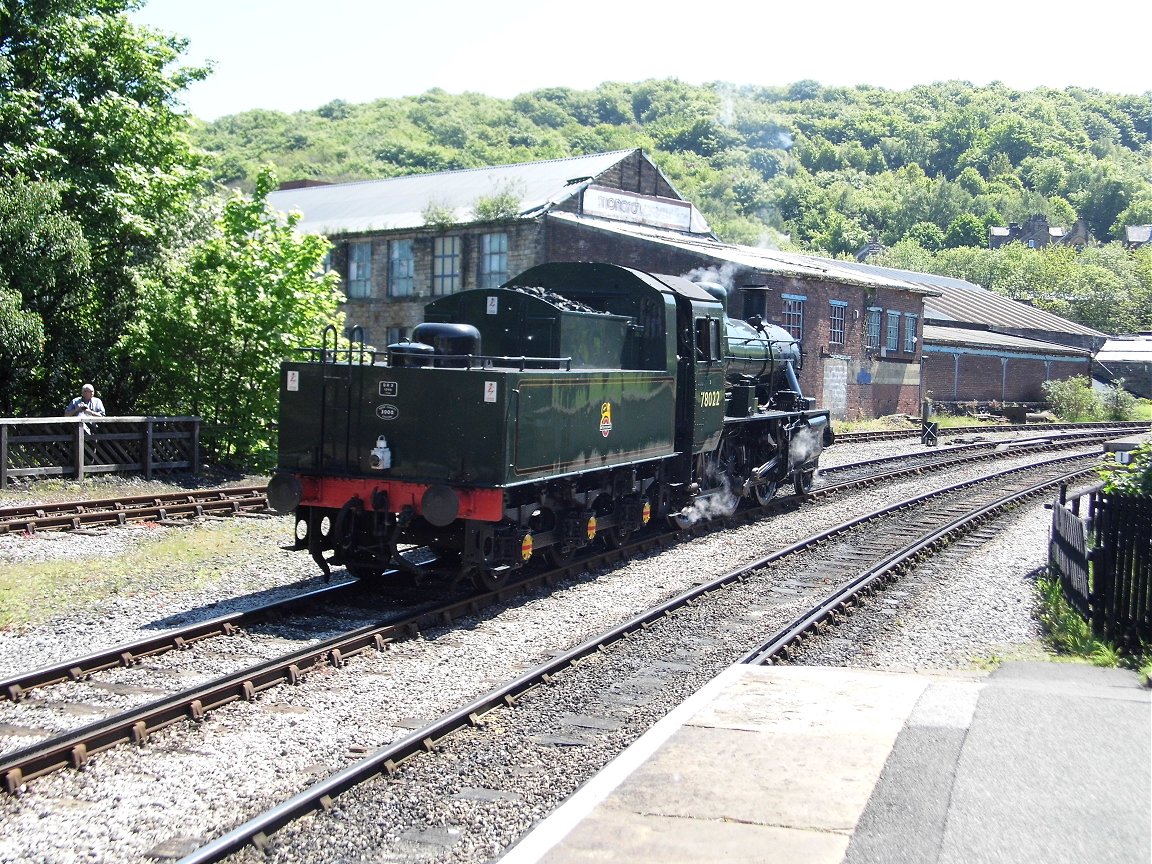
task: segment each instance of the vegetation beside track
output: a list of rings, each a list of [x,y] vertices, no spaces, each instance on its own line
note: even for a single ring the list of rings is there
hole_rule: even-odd
[[[235,518],[201,523],[199,527],[166,527],[151,523],[117,529],[100,537],[74,534],[35,538],[17,535],[6,536],[0,548],[0,630],[33,626],[58,615],[121,596],[161,592],[176,595],[218,584],[232,593],[245,572],[254,567],[274,568],[281,573],[293,571],[282,558],[291,554],[281,549],[291,528],[280,518],[259,519]],[[34,555],[20,547],[32,542],[46,544]],[[173,609],[181,608],[174,598]],[[111,537],[113,543],[101,543]]]

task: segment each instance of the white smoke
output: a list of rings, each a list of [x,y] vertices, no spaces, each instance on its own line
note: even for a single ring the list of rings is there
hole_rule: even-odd
[[[731,292],[734,287],[733,278],[739,268],[735,264],[726,263],[717,268],[716,266],[695,268],[681,277],[693,282],[714,282],[723,286],[725,290]]]
[[[726,478],[722,490],[705,495],[700,496],[676,515],[677,524],[682,528],[687,528],[700,522],[729,516],[735,512],[740,500],[740,496],[733,492]]]
[[[802,464],[818,456],[822,451],[822,434],[808,425],[796,431],[789,443],[789,465],[796,466]]]

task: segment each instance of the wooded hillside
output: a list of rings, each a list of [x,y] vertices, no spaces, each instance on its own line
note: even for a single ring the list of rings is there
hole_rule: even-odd
[[[343,181],[511,163],[641,147],[657,162],[684,196],[698,205],[722,239],[746,244],[774,243],[832,256],[854,253],[873,238],[888,246],[910,239],[926,250],[986,245],[987,228],[1042,214],[1054,225],[1069,226],[1083,217],[1096,241],[1122,240],[1124,225],[1152,223],[1152,92],[1136,97],[1082,89],[1018,91],[999,85],[978,88],[963,82],[943,82],[898,92],[871,87],[826,87],[804,80],[785,87],[693,86],[672,79],[631,84],[607,83],[587,92],[558,87],[533,91],[510,100],[432,90],[421,95],[362,104],[333,102],[316,110],[291,114],[255,110],[195,127],[194,141],[216,155],[219,182],[249,189],[260,165],[272,163],[281,178]]]

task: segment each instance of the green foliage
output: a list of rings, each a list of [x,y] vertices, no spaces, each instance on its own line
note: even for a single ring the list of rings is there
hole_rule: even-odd
[[[1104,391],[1097,392],[1087,377],[1074,377],[1066,379],[1047,381],[1042,386],[1053,412],[1066,421],[1079,422],[1101,420],[1124,421],[1132,420],[1137,412],[1138,400],[1123,388],[1123,379],[1114,380]]]
[[[278,214],[268,208],[266,197],[277,183],[270,169],[258,175],[254,196],[233,195],[223,205],[211,235],[193,245],[184,260],[175,263],[167,280],[152,283],[144,295],[143,312],[129,327],[121,343],[141,372],[149,376],[147,407],[158,412],[200,415],[206,426],[209,447],[222,462],[242,466],[264,466],[275,453],[274,424],[277,418],[279,363],[300,346],[316,344],[323,329],[330,324],[342,330],[342,317],[337,310],[342,298],[335,273],[319,275],[329,244],[323,237],[295,233],[301,214]]]
[[[790,235],[796,248],[818,254],[855,253],[873,235],[889,247],[907,236],[935,247],[933,225],[945,234],[945,248],[987,247],[987,225],[1021,222],[1038,212],[1065,226],[1083,215],[1099,240],[1120,239],[1120,218],[1141,216],[1152,207],[1145,170],[1152,143],[1152,97],[1121,96],[1077,89],[1015,91],[998,84],[982,87],[949,81],[898,92],[873,87],[829,88],[805,80],[784,88],[742,87],[722,82],[697,87],[676,80],[652,80],[635,83],[608,82],[588,91],[549,87],[507,100],[433,90],[421,95],[352,106],[342,103],[291,115],[256,110],[198,127],[196,139],[221,157],[219,179],[247,188],[256,166],[272,160],[282,175],[342,180],[520,162],[628,148],[644,148],[724,239],[738,242],[776,232]]]
[[[438,201],[428,201],[422,211],[422,218],[425,225],[440,231],[446,230],[457,222],[455,211],[450,207]]]
[[[1128,461],[1124,463],[1116,461],[1106,463],[1100,467],[1099,473],[1104,482],[1103,490],[1109,493],[1148,497],[1152,497],[1152,442],[1147,442],[1128,452]]]
[[[91,251],[91,280],[79,278],[72,263],[56,256],[57,274],[44,283],[46,295],[36,288],[21,288],[26,308],[37,311],[60,306],[68,316],[53,322],[43,311],[49,342],[44,366],[35,373],[43,399],[57,414],[60,401],[75,387],[77,374],[100,384],[112,410],[125,410],[136,396],[136,386],[114,346],[135,311],[138,289],[148,270],[158,265],[166,247],[182,238],[202,188],[201,160],[188,142],[188,119],[176,110],[177,95],[187,84],[205,76],[205,69],[171,68],[186,43],[130,24],[125,13],[138,5],[134,0],[56,0],[50,3],[11,2],[0,4],[0,178],[52,183],[50,195],[58,196],[58,218],[35,228],[49,246],[79,225],[80,236],[67,241]]]
[[[518,215],[521,209],[522,191],[515,187],[513,183],[509,183],[492,195],[477,198],[473,205],[473,216],[478,221],[492,221],[512,218]]]
[[[0,392],[0,407],[5,413],[32,416],[60,413],[64,396],[84,370],[78,367],[77,360],[95,350],[91,337],[99,314],[90,273],[91,257],[81,224],[62,209],[63,184],[31,181],[21,176],[8,178],[0,175],[0,292],[5,297],[0,312]]]
[[[1097,420],[1100,414],[1099,403],[1091,385],[1091,381],[1086,377],[1074,377],[1065,379],[1045,381],[1042,387],[1053,412],[1062,419],[1069,422],[1079,422]]]
[[[1124,389],[1124,379],[1117,379],[1111,383],[1107,390],[1100,394],[1099,399],[1102,415],[1105,420],[1116,421],[1127,421],[1133,419],[1137,410],[1138,400],[1130,393]]]
[[[12,415],[16,384],[21,374],[40,360],[44,341],[44,326],[41,316],[22,307],[22,299],[19,294],[0,285],[0,411],[7,415]]]
[[[1111,668],[1120,667],[1135,669],[1144,687],[1152,685],[1152,657],[1145,646],[1132,653],[1123,653],[1114,645],[1095,636],[1090,625],[1068,601],[1058,578],[1054,575],[1044,575],[1035,582],[1039,618],[1047,641],[1058,653],[1089,661],[1095,666]]]
[[[970,247],[979,248],[987,245],[988,234],[987,228],[981,220],[971,213],[961,213],[948,225],[943,244],[949,248]]]

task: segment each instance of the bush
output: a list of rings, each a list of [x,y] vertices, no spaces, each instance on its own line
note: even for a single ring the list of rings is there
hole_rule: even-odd
[[[1152,442],[1145,442],[1129,452],[1127,463],[1109,462],[1101,466],[1098,473],[1104,481],[1103,490],[1108,493],[1137,496],[1152,497]]]
[[[1090,379],[1086,377],[1074,377],[1065,379],[1046,381],[1042,385],[1046,398],[1050,402],[1053,412],[1063,420],[1069,422],[1096,420],[1100,418],[1101,407],[1097,397],[1092,388]]]
[[[1124,379],[1117,379],[1111,383],[1110,387],[1100,398],[1101,412],[1106,420],[1122,421],[1134,419],[1136,413],[1138,400],[1123,388]]]

